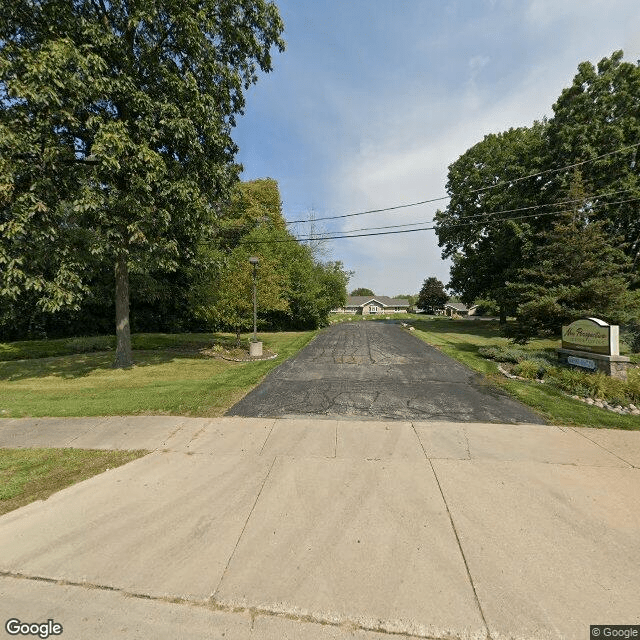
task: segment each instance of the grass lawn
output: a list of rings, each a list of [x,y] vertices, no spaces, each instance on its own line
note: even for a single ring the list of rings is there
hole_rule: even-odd
[[[423,319],[426,317],[422,314],[402,313],[385,313],[361,315],[353,314],[346,314],[336,313],[330,315],[329,322],[333,324],[344,322],[373,321],[377,321],[389,319],[404,322],[408,322],[411,320]]]
[[[133,336],[135,366],[126,370],[112,368],[114,351],[94,350],[109,348],[111,337],[19,342],[0,345],[0,417],[81,416],[155,414],[202,416],[219,416],[253,388],[272,369],[301,349],[317,334],[313,331],[302,332],[260,333],[265,348],[278,353],[277,359],[251,362],[235,362],[203,356],[198,349],[222,343],[228,344],[232,338],[229,334],[143,334]]]
[[[419,319],[411,318],[410,324],[416,328],[415,335],[421,339],[476,371],[485,374],[493,384],[502,388],[524,404],[528,405],[553,424],[640,430],[640,418],[636,416],[623,416],[573,400],[551,385],[531,382],[509,380],[499,373],[497,363],[486,359],[478,354],[478,348],[485,346],[505,346],[509,344],[508,340],[500,336],[498,323],[493,321],[469,320],[460,320],[441,318],[425,318]],[[545,351],[551,360],[556,358],[555,350],[561,345],[559,340],[534,339],[524,347],[517,347],[527,351],[538,352]]]
[[[36,500],[44,500],[57,491],[109,469],[118,467],[149,452],[143,451],[106,451],[70,449],[0,449],[0,516]]]

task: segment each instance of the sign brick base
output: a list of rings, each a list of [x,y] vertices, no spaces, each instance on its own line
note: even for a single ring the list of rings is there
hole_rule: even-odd
[[[561,363],[574,366],[576,361],[570,362],[568,358],[588,360],[595,363],[595,369],[601,371],[611,377],[623,380],[627,380],[627,370],[631,361],[627,356],[613,355],[607,355],[590,352],[567,349],[558,349],[558,358]],[[594,370],[592,366],[580,367],[589,370]]]

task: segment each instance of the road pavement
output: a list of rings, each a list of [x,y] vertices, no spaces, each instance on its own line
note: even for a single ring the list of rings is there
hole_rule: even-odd
[[[321,333],[297,355],[270,373],[264,381],[226,413],[230,416],[263,417],[293,417],[305,415],[370,418],[386,420],[435,420],[475,422],[522,423],[545,423],[541,417],[486,382],[484,378],[416,338],[398,324],[381,322],[338,323]]]
[[[303,420],[234,418],[198,419],[148,416],[88,419],[25,419],[0,421],[0,447],[38,446],[151,449],[151,454],[0,517],[0,621],[45,622],[49,619],[64,626],[63,638],[159,638],[384,640],[390,638],[588,639],[590,623],[639,624],[640,512],[640,433],[550,426],[422,421],[366,421],[307,418]]]

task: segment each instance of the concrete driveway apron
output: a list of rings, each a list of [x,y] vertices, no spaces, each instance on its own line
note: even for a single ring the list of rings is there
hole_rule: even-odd
[[[227,415],[254,417],[289,417],[306,415],[347,416],[399,420],[445,420],[469,422],[544,423],[540,416],[488,384],[484,378],[416,338],[397,324],[381,322],[357,322],[334,325],[319,335],[295,357],[277,368],[255,389],[228,411]]]

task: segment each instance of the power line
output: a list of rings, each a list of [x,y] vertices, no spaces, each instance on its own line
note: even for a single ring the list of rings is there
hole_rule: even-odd
[[[522,181],[528,179],[551,173],[557,173],[598,161],[606,157],[632,149],[640,146],[640,142],[613,151],[602,154],[594,158],[567,165],[563,167],[548,169],[535,173],[508,180],[504,180],[492,185],[472,190],[466,193],[471,194],[479,193],[497,188],[506,185],[511,185]],[[338,219],[396,210],[435,202],[450,199],[452,196],[447,195],[415,202],[409,203],[389,207],[333,216],[328,216],[312,219],[303,219],[288,221],[284,221],[288,224],[292,224],[314,222],[325,220]]]
[[[613,151],[602,154],[591,159],[578,162],[564,167],[544,170],[536,173],[521,177],[503,181],[498,183],[470,191],[469,193],[476,193],[496,188],[505,184],[513,184],[533,177],[537,177],[549,173],[556,173],[578,167],[588,163],[595,162],[611,155],[614,155],[640,146],[640,142]]]
[[[267,244],[291,242],[306,242],[318,240],[333,240],[375,236],[408,233],[431,230],[436,230],[435,226],[428,226],[415,229],[405,229],[389,231],[381,231],[373,233],[365,233],[353,235],[337,235],[331,236],[327,235],[298,238],[292,237],[288,238],[264,240],[251,240],[240,242],[240,244]],[[571,210],[564,209],[556,211],[536,213],[522,216],[487,220],[483,222],[490,223],[499,223],[553,215],[559,215],[571,213]],[[612,203],[603,203],[598,206],[607,206],[624,203],[640,201],[640,197]],[[477,224],[477,222],[467,222],[448,225],[448,228],[454,228],[470,226]]]
[[[286,224],[309,223],[324,220],[344,218],[364,215],[369,214],[395,210],[417,206],[430,203],[448,199],[451,197],[449,196],[443,196],[435,198],[429,199],[417,202],[410,203],[383,208],[347,214],[300,220],[286,221]]]
[[[520,212],[572,204],[585,201],[585,198],[561,201],[556,203],[551,203],[517,208],[513,209],[488,212],[474,214],[464,217],[465,220],[501,214]],[[361,231],[387,229],[407,227],[422,224],[427,224],[435,222],[435,218],[430,220],[425,220],[408,223],[375,227],[353,229],[331,232],[332,233],[351,233]],[[624,189],[607,193],[596,194],[586,199],[589,200],[631,191],[636,191],[636,189]],[[626,201],[611,203],[602,203],[605,204],[619,204]]]

